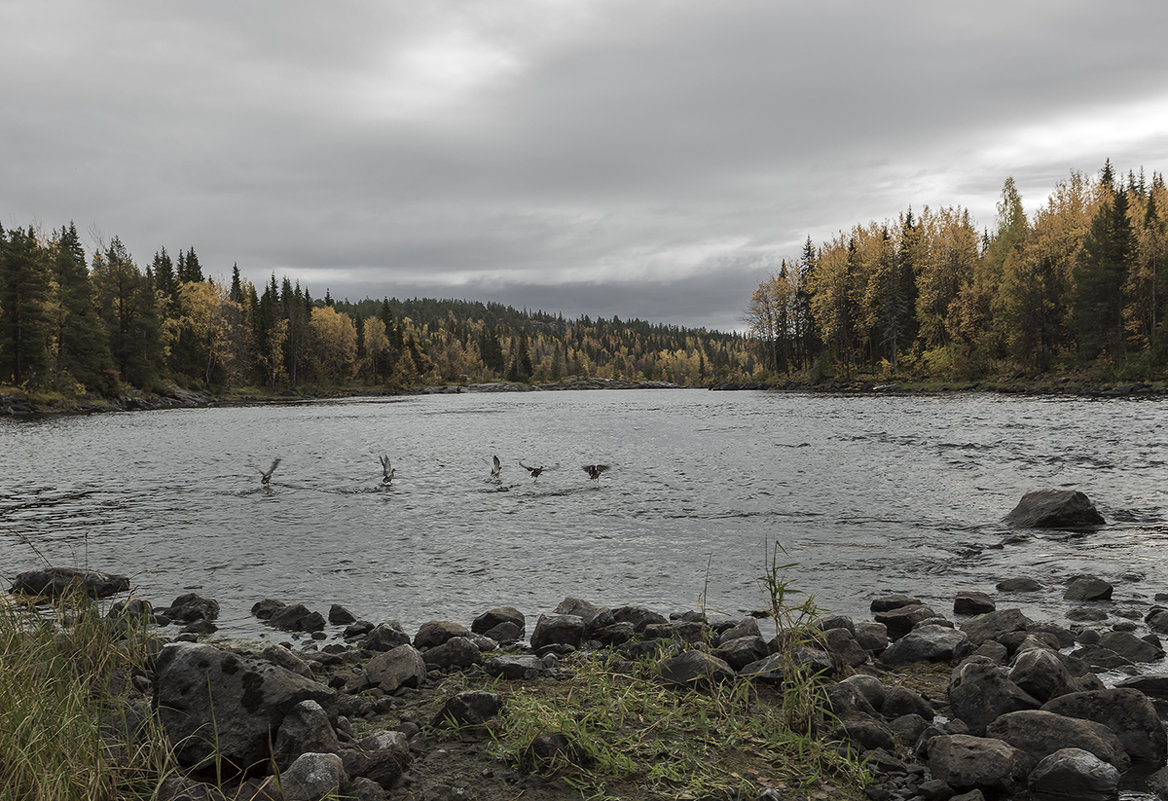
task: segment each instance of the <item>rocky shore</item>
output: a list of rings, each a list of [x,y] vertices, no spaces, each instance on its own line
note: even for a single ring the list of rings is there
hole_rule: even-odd
[[[150,667],[126,678],[128,718],[158,717],[188,774],[167,778],[160,799],[284,798],[315,801],[337,791],[353,799],[578,799],[581,792],[566,780],[588,746],[559,731],[538,732],[526,746],[523,759],[504,761],[489,748],[520,695],[572,682],[582,657],[590,654],[615,675],[647,662],[661,691],[697,699],[715,686],[750,687],[759,704],[783,704],[783,696],[813,677],[824,703],[808,723],[808,733],[832,749],[862,760],[871,777],[864,788],[848,787],[826,775],[779,783],[767,772],[744,773],[707,799],[819,799],[865,795],[873,801],[972,801],[979,798],[1114,799],[1123,787],[1168,799],[1167,676],[1160,635],[1168,633],[1168,596],[1113,603],[1114,586],[1087,575],[1055,588],[1030,578],[1004,578],[994,589],[955,592],[951,609],[933,609],[907,593],[872,598],[870,620],[818,616],[805,627],[780,627],[763,611],[736,619],[695,610],[667,614],[637,606],[604,607],[570,597],[532,623],[511,606],[488,609],[472,621],[430,621],[411,635],[394,621],[365,621],[337,605],[323,612],[271,599],[258,600],[251,613],[286,638],[282,644],[251,648],[213,640],[218,603],[190,593],[159,609],[136,597],[113,604],[110,621],[146,620],[157,634],[156,657]],[[80,583],[94,596],[126,591],[122,577],[50,569],[20,575],[12,592],[46,599]],[[1009,604],[1037,593],[1058,592],[1066,605],[1064,621],[1034,621]],[[612,797],[657,798],[644,783],[613,781]],[[209,765],[228,781],[211,782]]]

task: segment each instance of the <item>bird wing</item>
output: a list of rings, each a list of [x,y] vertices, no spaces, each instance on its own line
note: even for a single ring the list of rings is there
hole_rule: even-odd
[[[270,467],[264,474],[265,475],[270,476],[281,462],[281,458],[277,457],[272,463]]]
[[[501,463],[497,455],[493,455],[492,458],[494,467],[497,469],[501,469]]]

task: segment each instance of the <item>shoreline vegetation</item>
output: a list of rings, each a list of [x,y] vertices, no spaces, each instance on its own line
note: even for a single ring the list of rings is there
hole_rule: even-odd
[[[216,601],[188,592],[163,609],[135,595],[127,578],[78,569],[47,568],[18,575],[0,612],[0,801],[195,801],[385,801],[389,799],[508,801],[515,798],[728,801],[1050,798],[1078,801],[1116,798],[1120,787],[1168,797],[1168,738],[1159,712],[1168,696],[1159,634],[1168,633],[1168,610],[1092,576],[1075,576],[1063,588],[1025,577],[1003,578],[991,592],[958,591],[951,610],[934,609],[905,593],[872,598],[870,621],[829,614],[795,586],[777,545],[759,582],[764,609],[738,617],[702,607],[668,614],[636,606],[603,607],[571,596],[533,623],[511,606],[490,608],[468,623],[430,620],[411,636],[395,621],[369,622],[334,604],[325,615],[297,603],[257,600],[251,614],[283,640],[267,645],[216,639]],[[1034,621],[1010,605],[1036,593],[1058,593],[1066,606],[1065,621]]]
[[[1120,175],[1108,161],[1096,177],[1076,172],[1055,187],[1042,207],[1028,215],[1012,178],[1004,181],[995,228],[979,231],[966,208],[909,209],[894,220],[858,225],[816,246],[809,237],[799,258],[785,261],[744,300],[744,333],[582,315],[574,320],[555,313],[459,299],[333,299],[327,287],[322,298],[286,277],[257,286],[241,276],[238,265],[206,271],[192,246],[172,258],[164,246],[140,263],[117,237],[86,250],[73,224],[49,232],[34,226],[0,229],[0,386],[26,393],[38,408],[114,405],[193,394],[221,398],[396,393],[482,385],[555,388],[607,381],[613,385],[750,386],[842,391],[879,387],[908,391],[984,390],[1139,394],[1163,392],[1168,373],[1168,191],[1161,173]]]

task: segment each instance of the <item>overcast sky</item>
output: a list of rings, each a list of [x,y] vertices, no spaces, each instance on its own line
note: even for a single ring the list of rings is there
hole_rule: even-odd
[[[339,298],[436,296],[500,301],[517,307],[737,329],[752,288],[785,257],[797,257],[807,235],[819,242],[854,224],[895,217],[904,208],[961,204],[989,228],[1004,178],[1014,176],[1029,212],[1073,169],[1094,175],[1107,157],[1121,170],[1168,170],[1168,4],[1162,0],[919,2],[736,0],[438,0],[390,2],[0,0],[0,224],[54,227],[74,221],[88,245],[118,235],[143,268],[164,245],[172,254],[193,246],[211,277],[228,277],[233,263],[259,286],[275,273]]]

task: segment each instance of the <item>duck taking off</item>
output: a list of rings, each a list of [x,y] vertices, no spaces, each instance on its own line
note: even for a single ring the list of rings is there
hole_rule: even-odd
[[[529,471],[530,475],[533,479],[537,479],[546,468],[542,465],[538,467],[531,467],[519,462],[520,466],[526,470]]]
[[[598,480],[603,473],[607,472],[610,468],[610,466],[605,464],[583,465],[583,470],[588,473],[590,480]]]
[[[281,463],[281,458],[276,457],[267,471],[261,471],[261,484],[266,487],[269,486],[271,477],[277,467]]]
[[[497,455],[492,455],[493,465],[491,471],[491,477],[497,480],[501,478],[501,463]]]
[[[383,470],[382,486],[386,486],[390,484],[396,472],[394,468],[392,468],[388,455],[382,455],[379,457]]]

